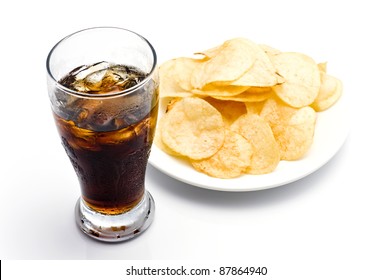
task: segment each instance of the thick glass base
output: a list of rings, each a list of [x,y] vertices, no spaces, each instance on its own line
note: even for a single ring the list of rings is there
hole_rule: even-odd
[[[153,199],[149,192],[146,190],[143,198],[132,210],[119,215],[105,215],[94,211],[85,204],[83,200],[79,198],[76,204],[75,210],[76,222],[80,229],[89,236],[95,239],[106,242],[119,242],[131,239],[145,231],[150,225],[153,219],[155,210],[155,204]]]

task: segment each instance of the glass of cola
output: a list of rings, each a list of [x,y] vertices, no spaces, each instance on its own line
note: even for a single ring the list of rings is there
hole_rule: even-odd
[[[153,198],[145,188],[145,173],[156,126],[158,110],[158,76],[156,52],[151,44],[142,36],[126,29],[111,27],[97,27],[76,32],[59,41],[49,53],[46,64],[47,70],[48,91],[54,118],[62,143],[79,180],[81,195],[75,206],[76,223],[83,232],[91,237],[102,241],[115,242],[131,239],[146,230],[153,220],[155,207]]]

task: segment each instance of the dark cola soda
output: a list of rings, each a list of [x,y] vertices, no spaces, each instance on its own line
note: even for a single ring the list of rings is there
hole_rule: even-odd
[[[157,119],[158,103],[157,87],[152,80],[132,92],[122,94],[128,89],[137,88],[138,84],[143,83],[147,75],[140,70],[131,66],[111,64],[107,62],[100,62],[93,65],[81,66],[72,71],[60,80],[61,85],[70,90],[71,94],[62,95],[60,90],[57,97],[59,110],[54,111],[55,120],[65,149],[76,172],[81,185],[82,197],[88,207],[103,214],[114,215],[123,213],[131,209],[142,199],[144,192],[145,171],[152,143]],[[124,95],[117,99],[117,93]]]

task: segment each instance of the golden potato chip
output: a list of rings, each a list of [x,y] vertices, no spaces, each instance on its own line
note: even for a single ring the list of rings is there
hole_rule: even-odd
[[[247,90],[250,87],[238,86],[229,86],[231,85],[224,86],[218,86],[210,84],[206,86],[201,90],[199,89],[192,89],[190,92],[197,95],[208,96],[219,96],[228,97],[237,95]]]
[[[253,154],[250,165],[246,172],[250,174],[263,174],[272,172],[277,166],[280,160],[279,149],[278,145],[273,135],[273,133],[268,123],[262,120],[258,115],[252,114],[246,114],[237,119],[231,126],[231,130],[238,133],[248,140],[252,144],[253,150]]]
[[[221,114],[226,125],[229,126],[239,117],[247,112],[245,104],[241,102],[231,101],[225,101],[216,99],[209,97],[208,97],[204,99],[217,109]]]
[[[316,119],[316,112],[311,107],[295,108],[290,107],[275,99],[268,99],[265,103],[260,116],[264,120],[269,123],[280,149],[281,160],[297,160],[304,156],[311,146],[313,141]]]
[[[237,79],[228,83],[231,85],[243,86],[260,87],[269,87],[275,85],[284,81],[278,74],[277,76],[276,70],[269,57],[263,49],[259,46],[255,45],[257,50],[255,60],[253,65],[241,76]]]
[[[259,115],[263,108],[264,104],[264,102],[246,102],[245,105],[248,114],[254,114]]]
[[[201,66],[195,68],[192,74],[191,80],[192,88],[201,89],[206,85],[213,82],[223,82],[234,81],[243,75],[254,64],[257,53],[258,46],[249,40],[242,38],[235,38],[237,39],[232,39],[225,42],[218,48],[220,49],[214,51],[214,55],[199,65]]]
[[[342,82],[338,79],[321,71],[321,86],[318,94],[314,102],[310,105],[314,110],[318,112],[326,110],[338,101],[342,94]]]
[[[166,120],[166,115],[163,115],[159,120],[158,124],[155,130],[155,134],[154,138],[153,143],[163,151],[168,154],[171,155],[178,157],[182,155],[169,148],[162,140],[161,137],[161,131],[163,122]]]
[[[250,164],[253,151],[252,145],[243,137],[240,135],[227,129],[225,133],[225,138],[223,146],[213,155],[211,157],[201,160],[191,160],[191,163],[196,170],[207,174],[210,176],[220,178],[232,178],[240,176],[247,168]]]
[[[281,101],[276,98],[270,98],[265,101],[264,100],[260,113],[259,111],[259,116],[265,121],[269,123],[271,127],[281,122],[283,118],[281,116],[281,108],[286,108],[287,109],[292,108],[290,109],[294,110],[293,108],[288,106]]]
[[[178,153],[193,159],[201,159],[209,157],[218,151],[223,144],[225,136],[225,132],[224,123],[221,115],[217,109],[216,109],[206,101],[200,98],[192,97],[186,97],[177,102],[170,111],[167,112],[166,119],[162,124],[161,130],[162,140],[169,148]]]
[[[193,94],[183,89],[179,84],[177,80],[176,60],[174,58],[173,60],[169,60],[163,63],[159,68],[159,78],[160,82],[159,87],[159,92],[160,98],[171,97],[187,97]]]
[[[216,99],[229,101],[244,102],[258,102],[263,101],[269,98],[273,94],[275,93],[271,92],[267,94],[258,94],[250,91],[250,92],[245,91],[245,92],[238,94],[239,95],[225,96],[212,95],[210,96]]]
[[[273,90],[269,87],[251,87],[249,88],[243,92],[236,95],[228,96],[215,95],[211,95],[213,98],[223,100],[227,100],[245,102],[258,102],[263,101],[269,98],[274,94]]]
[[[284,83],[274,86],[273,89],[275,91],[279,98],[292,107],[300,108],[311,104],[315,99],[318,94],[320,87],[320,76],[318,66],[313,59],[306,55],[300,53],[288,52],[284,52],[271,57],[279,75],[286,79]]]
[[[314,110],[310,107],[304,107],[297,110],[297,112],[292,115],[286,123],[282,123],[278,125],[273,127],[273,131],[280,148],[281,155],[281,159],[288,160],[297,160],[304,156],[308,151],[312,145],[315,127],[316,119],[316,114]]]
[[[173,69],[174,78],[178,84],[183,90],[187,91],[191,91],[193,88],[190,81],[191,79],[192,73],[194,69],[200,66],[202,62],[199,60],[185,57],[175,58],[175,66]]]

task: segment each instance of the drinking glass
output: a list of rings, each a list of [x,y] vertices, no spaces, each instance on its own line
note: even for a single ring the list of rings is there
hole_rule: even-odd
[[[102,241],[115,242],[131,239],[146,230],[153,220],[155,205],[151,195],[145,188],[145,174],[156,125],[158,109],[158,77],[156,53],[152,45],[143,37],[136,33],[126,29],[111,27],[97,27],[79,31],[64,38],[53,47],[47,58],[48,91],[54,118],[63,145],[77,176],[80,185],[81,195],[76,204],[75,210],[76,222],[80,229],[89,236]]]

